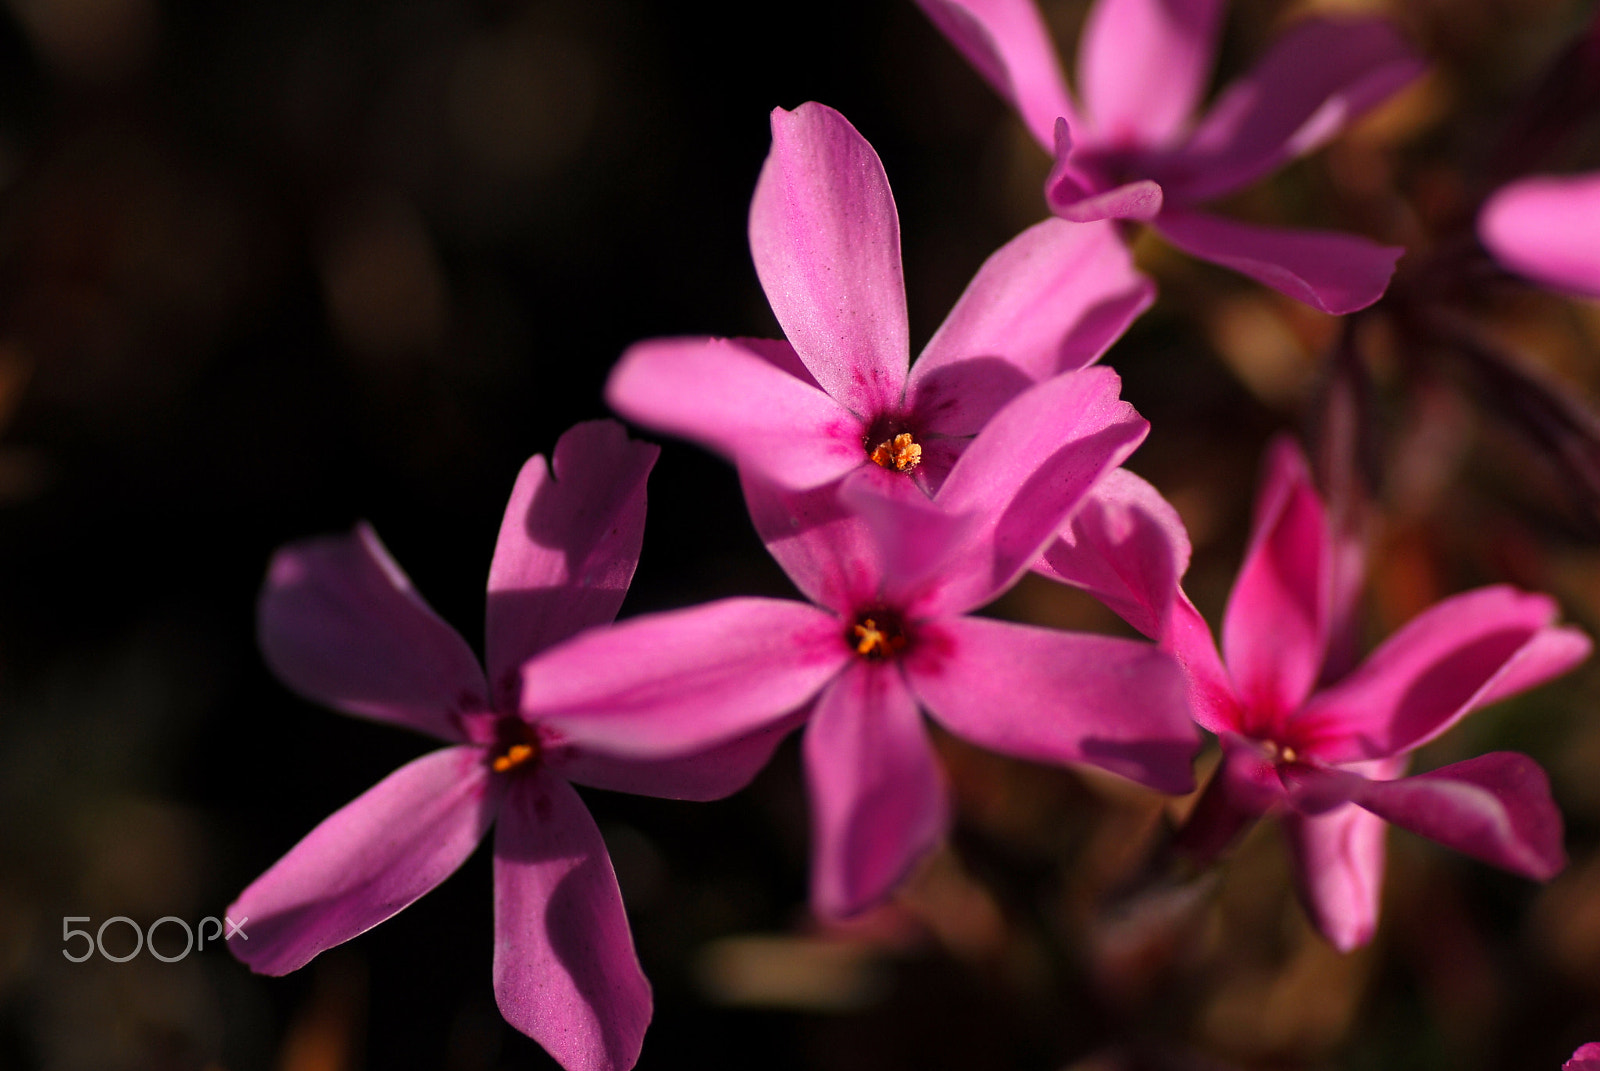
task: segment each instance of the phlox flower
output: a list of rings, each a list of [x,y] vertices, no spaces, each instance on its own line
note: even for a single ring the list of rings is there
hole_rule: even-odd
[[[1543,285],[1585,297],[1600,298],[1600,249],[1593,237],[1600,232],[1600,172],[1566,176],[1535,176],[1515,181],[1497,190],[1485,203],[1477,219],[1480,240],[1502,265]]]
[[[1501,751],[1404,778],[1409,753],[1446,731],[1468,712],[1546,681],[1588,657],[1590,642],[1583,632],[1555,625],[1556,603],[1545,596],[1493,585],[1446,599],[1411,620],[1348,673],[1329,680],[1326,663],[1334,621],[1354,599],[1350,559],[1337,544],[1303,456],[1292,442],[1283,439],[1270,448],[1248,550],[1224,614],[1220,656],[1209,627],[1173,583],[1187,565],[1188,545],[1175,513],[1146,486],[1128,480],[1075,517],[1038,565],[1040,571],[1091,590],[1174,653],[1186,667],[1194,718],[1219,738],[1224,758],[1178,840],[1191,855],[1208,860],[1258,817],[1282,812],[1294,854],[1300,895],[1319,931],[1344,951],[1367,942],[1375,931],[1384,862],[1385,821],[1520,874],[1547,880],[1563,867],[1562,826],[1543,771],[1527,756]],[[1105,564],[1117,547],[1126,566],[1115,572]]]
[[[1081,104],[1067,87],[1046,26],[1033,0],[916,0],[926,13],[982,76],[1016,108],[1033,137],[1057,159],[1045,189],[1054,213],[1067,220],[1133,219],[1148,223],[1174,245],[1191,255],[1223,265],[1325,312],[1343,314],[1365,307],[1382,296],[1401,250],[1349,235],[1243,224],[1202,212],[1197,206],[1250,184],[1291,160],[1323,146],[1349,123],[1422,73],[1423,65],[1386,22],[1378,19],[1304,19],[1283,36],[1253,70],[1223,89],[1206,114],[1193,117],[1213,68],[1224,0],[1096,0],[1083,30],[1077,67]]]
[[[487,679],[467,644],[424,603],[371,528],[287,545],[274,556],[260,600],[259,631],[264,657],[279,678],[300,694],[337,709],[440,737],[450,744],[404,766],[320,824],[241,894],[227,912],[249,922],[249,939],[228,946],[256,971],[279,976],[385,920],[437,885],[468,857],[496,819],[494,991],[504,1017],[572,1071],[625,1071],[636,1062],[652,1005],[650,988],[640,969],[614,874],[600,832],[569,782],[677,798],[713,799],[741,788],[769,758],[779,736],[732,740],[711,754],[661,762],[639,747],[623,758],[589,742],[580,718],[567,718],[559,733],[519,715],[520,665],[580,630],[615,618],[637,563],[645,515],[645,483],[659,448],[630,440],[614,421],[579,424],[558,440],[552,469],[537,455],[521,469],[505,513],[489,573],[486,624]]]
[[[813,488],[865,468],[886,481],[902,474],[932,494],[968,441],[1001,405],[1037,381],[1093,363],[1153,299],[1153,286],[1138,273],[1109,223],[1080,228],[1054,219],[1028,229],[989,258],[913,366],[910,359],[897,211],[880,160],[870,145],[840,113],[821,104],[771,113],[773,144],[757,183],[749,214],[749,239],[757,274],[787,341],[689,338],[641,341],[626,352],[608,381],[607,399],[620,414],[650,427],[698,441],[730,458],[744,471],[792,489]]]
[[[944,782],[918,710],[958,737],[1002,753],[1041,762],[1094,764],[1165,792],[1189,786],[1196,735],[1184,704],[1182,674],[1171,659],[1143,642],[1070,633],[968,615],[1009,588],[1088,490],[1141,442],[1148,425],[1118,396],[1120,381],[1110,369],[1092,368],[1048,378],[1000,408],[955,463],[931,500],[904,481],[890,494],[872,472],[861,471],[839,483],[796,492],[744,469],[745,492],[757,530],[774,556],[810,602],[739,597],[632,619],[582,635],[525,666],[524,715],[559,731],[571,717],[593,743],[619,754],[692,754],[774,725],[806,717],[802,756],[813,816],[811,903],[825,916],[851,915],[878,902],[943,834],[949,820]]]

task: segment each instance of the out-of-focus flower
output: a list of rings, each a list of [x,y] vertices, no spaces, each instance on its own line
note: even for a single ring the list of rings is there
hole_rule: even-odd
[[[1518,180],[1499,189],[1485,202],[1478,219],[1479,238],[1502,265],[1545,286],[1591,298],[1600,298],[1600,249],[1593,237],[1600,232],[1600,172],[1568,176],[1537,176]]]
[[[779,734],[733,741],[712,754],[658,763],[640,753],[617,759],[586,736],[582,719],[568,718],[559,732],[518,715],[522,663],[584,628],[613,620],[637,564],[645,513],[645,483],[659,448],[629,439],[614,421],[574,426],[555,446],[553,471],[539,455],[523,466],[507,506],[489,575],[486,632],[487,679],[466,643],[424,603],[370,528],[289,545],[277,552],[258,609],[264,657],[280,678],[299,693],[337,709],[427,733],[452,745],[411,762],[327,819],[246,889],[229,909],[230,917],[249,920],[248,939],[229,946],[257,972],[282,975],[392,916],[443,880],[471,854],[496,817],[494,990],[503,1015],[568,1068],[624,1071],[635,1064],[652,1007],[605,844],[570,782],[678,798],[713,799],[740,789],[769,758]]]
[[[1591,1042],[1580,1046],[1569,1060],[1564,1063],[1562,1071],[1600,1071],[1600,1043]]]
[[[1223,0],[1097,0],[1083,32],[1078,64],[1082,106],[1072,98],[1035,0],[917,0],[925,12],[980,73],[1017,109],[1034,138],[1057,158],[1045,190],[1053,212],[1067,220],[1135,219],[1151,224],[1170,242],[1192,255],[1226,266],[1325,312],[1340,314],[1363,308],[1382,296],[1401,250],[1349,235],[1248,225],[1199,212],[1195,206],[1255,182],[1289,161],[1323,146],[1353,120],[1417,77],[1425,67],[1385,20],[1306,19],[1285,35],[1252,71],[1225,88],[1204,116],[1192,118],[1212,70]]]
[[[1110,369],[1092,368],[1051,377],[1002,406],[961,455],[931,501],[904,481],[884,486],[871,471],[804,492],[782,488],[747,470],[744,489],[757,529],[780,565],[813,603],[742,598],[633,619],[577,638],[526,666],[523,691],[524,715],[559,731],[571,717],[589,740],[615,753],[692,754],[796,717],[809,717],[802,750],[813,815],[812,903],[825,916],[852,915],[879,901],[945,832],[948,808],[943,778],[917,711],[922,708],[953,734],[1004,754],[1050,763],[1087,762],[1170,793],[1192,784],[1193,725],[1185,722],[1182,676],[1174,663],[1148,644],[966,616],[1010,588],[1092,485],[1133,451],[1148,426],[1118,395],[1120,380]]]
[[[1109,223],[1080,228],[1052,219],[1026,230],[988,259],[917,361],[910,366],[897,213],[880,160],[870,145],[840,113],[821,104],[772,113],[773,145],[758,181],[749,217],[750,243],[759,278],[788,341],[703,339],[650,340],[631,347],[611,376],[606,395],[617,412],[651,427],[694,439],[724,454],[746,471],[795,490],[818,486],[865,467],[888,481],[903,473],[932,494],[969,440],[1007,400],[1041,379],[1091,364],[1153,300],[1153,286],[1138,273]]]

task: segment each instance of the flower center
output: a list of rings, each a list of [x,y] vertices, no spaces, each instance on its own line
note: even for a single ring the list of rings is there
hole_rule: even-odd
[[[1264,750],[1269,761],[1276,763],[1295,763],[1299,761],[1298,752],[1292,747],[1270,739],[1261,741]]]
[[[912,435],[907,432],[902,432],[881,442],[871,450],[869,457],[873,462],[881,467],[903,473],[908,472],[915,468],[921,461],[922,447],[914,441]]]
[[[499,728],[491,762],[491,769],[497,773],[505,773],[537,761],[541,753],[540,744],[531,726],[517,718],[504,718]]]
[[[845,638],[858,655],[870,661],[884,661],[898,654],[907,646],[908,638],[902,622],[890,611],[876,610],[860,614]]]

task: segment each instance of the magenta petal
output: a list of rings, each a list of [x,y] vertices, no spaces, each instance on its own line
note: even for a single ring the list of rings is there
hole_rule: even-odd
[[[504,805],[494,849],[495,921],[494,992],[502,1014],[510,1024],[537,1041],[568,1071],[627,1071],[635,1065],[652,1012],[651,990],[638,962],[616,878],[598,828],[574,790],[562,779],[540,772],[531,777],[517,777]]]
[[[1444,600],[1418,615],[1388,639],[1346,678],[1313,696],[1293,722],[1298,735],[1315,740],[1318,758],[1331,763],[1407,752],[1436,737],[1473,709],[1550,679],[1572,668],[1589,654],[1590,643],[1581,632],[1552,625],[1558,609],[1552,599],[1501,585],[1479,589]]]
[[[630,760],[657,760],[690,756],[767,728],[807,702],[853,655],[844,638],[845,625],[826,611],[791,600],[735,598],[670,612],[647,615],[585,633],[532,659],[523,668],[522,715],[578,748]]]
[[[840,501],[838,483],[802,491],[788,490],[742,470],[741,479],[747,506],[755,529],[779,565],[807,598],[842,615],[877,595],[882,583],[879,542],[859,511]]]
[[[284,546],[274,555],[259,600],[257,618],[259,640],[265,661],[285,684],[306,697],[348,713],[394,723],[449,740],[464,740],[458,716],[487,709],[488,701],[482,672],[468,644],[426,605],[368,525],[362,523],[348,535],[311,539]]]
[[[839,112],[811,101],[790,112],[775,108],[771,118],[773,144],[758,180],[750,211],[749,238],[757,272],[770,304],[789,342],[827,393],[867,421],[900,403],[909,363],[908,329],[897,213],[880,160],[871,146]]]
[[[1153,224],[1169,242],[1193,256],[1227,267],[1323,312],[1340,316],[1367,307],[1383,296],[1403,248],[1382,245],[1354,235],[1252,225],[1172,207],[1170,202]]]
[[[1416,776],[1392,781],[1373,781],[1342,771],[1294,767],[1285,770],[1285,782],[1299,805],[1299,797],[1338,793],[1389,822],[1481,860],[1538,880],[1549,880],[1565,866],[1562,820],[1550,794],[1548,778],[1534,760],[1517,753],[1495,752]]]
[[[1131,257],[1111,224],[1075,225],[1052,218],[1027,229],[987,259],[912,368],[908,387],[909,407],[925,430],[942,435],[975,435],[999,407],[1034,382],[1094,363],[1154,299],[1154,286],[1134,269]]]
[[[1047,181],[1045,191],[1047,202],[1053,214],[1065,221],[1082,224],[1100,221],[1126,219],[1149,223],[1156,219],[1163,207],[1164,195],[1161,186],[1152,180],[1143,179],[1121,185],[1102,192],[1079,192],[1075,178],[1058,166]]]
[[[496,815],[502,784],[490,774],[482,748],[461,745],[436,751],[405,765],[326,819],[244,891],[226,911],[248,933],[248,940],[231,940],[228,947],[257,973],[281,975],[299,968],[322,951],[357,936],[400,911],[454,872],[474,850]]]
[[[820,696],[803,739],[803,756],[813,815],[812,904],[819,914],[831,917],[854,915],[884,899],[915,862],[937,845],[949,822],[944,780],[914,701],[897,666],[857,663]]]
[[[1109,637],[1065,632],[975,617],[945,619],[920,625],[906,657],[906,672],[912,688],[933,717],[953,734],[997,752],[1037,762],[1093,764],[1163,792],[1184,793],[1193,789],[1192,760],[1199,741],[1188,710],[1182,673],[1172,658],[1146,643]]]
[[[1095,129],[1095,143],[1123,146],[1155,146],[1165,144],[1184,129],[1206,87],[1216,52],[1216,40],[1224,4],[1221,0],[1098,0],[1091,8],[1080,43],[1076,76],[1086,112]]]
[[[660,339],[630,346],[612,373],[607,386],[607,401],[623,416],[660,431],[692,439],[788,487],[808,487],[826,483],[865,463],[864,423],[821,390],[787,372],[745,344],[721,339]]]
[[[917,0],[918,5],[982,76],[1018,111],[1028,129],[1047,150],[1051,147],[1055,120],[1063,116],[1076,125],[1077,117],[1052,40],[1034,0]]]
[[[1563,1066],[1562,1071],[1600,1071],[1600,1043],[1591,1042],[1580,1046]]]
[[[639,557],[646,510],[645,482],[660,451],[656,445],[629,440],[622,426],[612,421],[593,421],[575,426],[560,437],[553,453],[553,471],[541,455],[531,458],[520,472],[505,512],[489,574],[486,631],[486,662],[499,710],[515,707],[518,666],[539,651],[590,626],[613,620],[626,594]]]
[[[1252,71],[1224,89],[1185,145],[1174,156],[1170,169],[1158,174],[1171,198],[1194,204],[1231,191],[1264,176],[1290,160],[1322,147],[1355,119],[1421,75],[1426,66],[1385,19],[1335,21],[1315,18],[1303,20],[1280,38]]]
[[[947,560],[923,613],[960,613],[986,603],[1008,588],[1036,559],[1071,512],[1104,474],[1122,463],[1144,438],[1149,424],[1118,396],[1121,381],[1109,368],[1095,367],[1056,376],[1021,394],[998,412],[962,455],[935,497],[938,507],[953,516],[973,515],[982,521],[968,541]]]
[[[782,740],[805,720],[809,708],[802,709],[752,734],[684,758],[654,761],[626,760],[576,747],[564,747],[554,753],[550,762],[562,777],[581,785],[645,796],[698,801],[721,799],[744,788],[763,769]]]
[[[1546,285],[1589,297],[1600,297],[1600,249],[1593,236],[1600,232],[1600,172],[1580,175],[1531,177],[1505,186],[1487,200],[1478,219],[1478,232],[1485,246],[1505,267]]]

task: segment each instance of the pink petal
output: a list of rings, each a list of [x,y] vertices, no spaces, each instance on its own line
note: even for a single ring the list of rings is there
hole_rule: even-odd
[[[763,769],[782,740],[802,722],[807,711],[803,709],[749,735],[685,758],[654,761],[627,760],[573,746],[562,747],[551,755],[550,764],[563,778],[585,786],[656,797],[699,801],[721,799],[743,789]]]
[[[1405,753],[1438,736],[1471,710],[1563,674],[1589,655],[1590,642],[1581,632],[1552,625],[1559,609],[1552,599],[1501,585],[1483,588],[1447,599],[1418,615],[1388,639],[1345,679],[1312,697],[1294,721],[1297,735],[1313,741],[1320,761],[1340,762]]]
[[[677,611],[646,615],[583,634],[530,660],[523,668],[522,715],[578,748],[626,760],[657,760],[688,757],[769,727],[807,702],[852,656],[843,624],[832,615],[801,602],[736,597]]]
[[[1600,1043],[1591,1042],[1580,1046],[1563,1066],[1562,1071],[1600,1071]]]
[[[1372,781],[1352,773],[1301,766],[1285,768],[1284,781],[1299,807],[1301,797],[1311,800],[1313,807],[1339,795],[1394,824],[1476,858],[1532,878],[1548,880],[1565,866],[1562,819],[1550,795],[1548,778],[1534,760],[1517,753],[1495,752],[1416,776],[1392,781]]]
[[[289,544],[275,553],[259,600],[257,618],[259,640],[265,660],[283,683],[306,697],[351,714],[395,723],[449,740],[465,740],[459,716],[488,709],[483,673],[467,643],[426,605],[370,527],[363,522],[348,535],[317,538]]]
[[[1321,311],[1339,316],[1367,307],[1383,296],[1403,248],[1378,244],[1359,236],[1327,232],[1257,226],[1172,207],[1170,201],[1155,222],[1156,229],[1171,243],[1191,255],[1227,267]]]
[[[504,515],[489,575],[486,630],[486,659],[499,710],[515,709],[519,665],[539,651],[590,626],[613,620],[626,594],[638,560],[645,519],[646,481],[660,450],[652,444],[630,441],[622,427],[611,420],[578,424],[561,436],[553,453],[553,473],[541,455],[531,458],[520,471]]]
[[[1172,607],[1165,634],[1160,638],[1160,646],[1174,655],[1182,666],[1188,681],[1191,712],[1197,724],[1214,733],[1229,731],[1242,732],[1249,728],[1246,712],[1236,693],[1232,679],[1221,660],[1210,628],[1186,595],[1181,592]]]
[[[1293,441],[1283,437],[1272,444],[1266,457],[1250,544],[1225,611],[1221,648],[1241,702],[1255,718],[1244,730],[1275,731],[1285,716],[1299,708],[1318,677],[1326,648],[1330,543],[1323,506],[1314,488],[1305,458]]]
[[[1077,75],[1086,111],[1095,129],[1095,142],[1129,146],[1163,145],[1182,132],[1204,91],[1215,56],[1217,36],[1224,5],[1220,0],[1098,0],[1090,10],[1080,43]]]
[[[750,349],[748,344],[719,339],[660,339],[635,344],[623,355],[607,383],[607,400],[621,415],[660,431],[689,438],[788,487],[810,487],[831,481],[866,462],[865,423],[819,389],[785,371]]]
[[[1122,463],[1145,436],[1149,424],[1118,396],[1121,380],[1108,368],[1098,367],[1058,375],[1021,394],[998,412],[962,455],[935,497],[938,507],[952,516],[972,515],[982,520],[970,539],[933,574],[924,613],[961,613],[990,601],[1009,587],[1034,560],[1088,491],[1106,473]]]
[[[879,544],[860,512],[840,501],[837,484],[803,491],[786,490],[749,473],[741,472],[744,495],[754,527],[779,565],[807,598],[844,616],[879,594],[882,583],[882,568]]]
[[[541,1044],[567,1071],[627,1071],[635,1065],[652,1012],[651,990],[638,962],[616,879],[601,835],[577,794],[565,781],[541,771],[530,777],[518,777],[506,800],[494,850],[495,920],[494,990],[498,1006],[509,1023]]]
[[[886,897],[916,861],[937,845],[948,824],[948,806],[943,778],[915,705],[897,666],[857,663],[822,693],[803,738],[803,757],[813,814],[812,904],[818,913],[832,918],[859,913]]]
[[[916,0],[928,17],[985,79],[1016,108],[1030,132],[1048,151],[1056,118],[1065,117],[1076,126],[1078,120],[1050,34],[1033,0]]]
[[[1134,220],[1147,223],[1156,219],[1163,208],[1164,194],[1161,186],[1152,180],[1142,179],[1119,185],[1103,191],[1091,191],[1082,188],[1082,179],[1060,158],[1047,179],[1045,189],[1046,200],[1053,214],[1065,221],[1081,224],[1110,220]]]
[[[1174,661],[1149,644],[1109,637],[1072,633],[966,616],[920,624],[905,658],[907,676],[915,693],[936,720],[956,735],[993,751],[1037,762],[1093,764],[1164,792],[1183,793],[1193,789],[1192,760],[1199,741],[1186,704],[1183,675]]]
[[[1285,800],[1285,792],[1275,765],[1258,741],[1247,739],[1226,728],[1217,734],[1221,748],[1221,762],[1174,838],[1174,848],[1197,867],[1208,867],[1225,852],[1265,814],[1280,809]]]
[[[1375,932],[1380,908],[1385,861],[1386,820],[1350,803],[1315,816],[1291,812],[1283,818],[1295,864],[1297,886],[1306,911],[1319,932],[1339,950],[1346,953],[1369,942]],[[1392,780],[1403,772],[1406,761],[1403,757],[1367,764],[1363,772],[1374,780]]]
[[[1171,199],[1194,204],[1242,187],[1293,159],[1322,147],[1355,119],[1421,75],[1427,67],[1384,19],[1335,20],[1305,19],[1280,38],[1252,71],[1225,89],[1168,166],[1156,175]]]
[[[757,272],[773,310],[789,341],[826,393],[867,421],[900,403],[909,362],[908,332],[897,213],[881,163],[871,145],[835,110],[813,102],[789,112],[776,108],[772,114],[773,145],[759,177],[750,211],[749,238]]]
[[[491,775],[481,747],[459,746],[436,751],[407,764],[326,819],[244,891],[226,912],[243,926],[249,939],[228,941],[233,952],[259,974],[282,975],[299,968],[322,951],[357,936],[400,911],[453,873],[475,848],[496,816],[504,779]]]
[[[1592,237],[1600,231],[1600,172],[1569,176],[1536,176],[1509,184],[1490,197],[1479,214],[1478,229],[1481,240],[1498,261],[1510,269],[1546,285],[1588,297],[1600,297],[1600,251]]]
[[[914,365],[908,385],[909,407],[925,430],[942,435],[975,435],[1003,404],[1035,382],[1094,363],[1154,299],[1154,286],[1135,270],[1126,248],[1111,224],[1076,225],[1052,218],[1029,228],[988,258]]]

